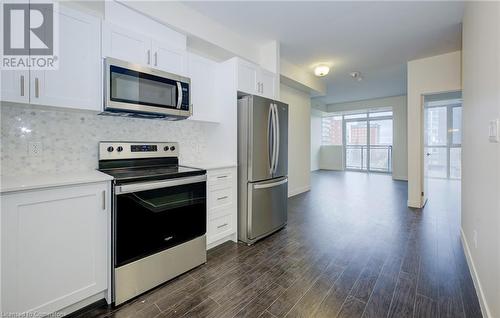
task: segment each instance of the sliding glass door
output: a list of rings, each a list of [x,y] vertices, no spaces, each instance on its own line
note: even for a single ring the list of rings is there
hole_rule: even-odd
[[[345,168],[349,170],[384,172],[390,173],[392,170],[392,153],[393,131],[393,120],[391,111],[382,111],[377,112],[367,112],[355,114],[344,115],[345,157]]]
[[[427,157],[427,162],[425,172],[427,177],[434,178],[442,178],[461,179],[461,134],[462,108],[459,103],[458,105],[432,106],[425,108],[425,153]]]
[[[368,124],[367,119],[345,119],[345,134],[346,138],[345,145],[345,154],[346,162],[345,160],[346,169],[357,170],[368,170]]]

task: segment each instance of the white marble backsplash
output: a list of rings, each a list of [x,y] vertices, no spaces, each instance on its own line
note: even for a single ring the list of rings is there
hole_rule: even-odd
[[[198,162],[204,161],[207,154],[207,139],[213,124],[188,121],[169,122],[171,121],[104,116],[93,112],[77,111],[70,111],[62,109],[46,108],[38,106],[14,104],[2,104],[1,109],[1,144],[0,155],[2,175],[24,175],[44,173],[59,173],[69,171],[83,171],[97,168],[98,160],[98,141],[174,141],[179,142],[181,161]],[[42,146],[42,154],[38,156],[29,156],[28,144],[32,142],[39,142]]]

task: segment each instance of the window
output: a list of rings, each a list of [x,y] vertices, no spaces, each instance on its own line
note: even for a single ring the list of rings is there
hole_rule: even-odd
[[[393,112],[391,111],[379,111],[375,112],[371,112],[369,113],[369,117],[391,117],[393,116]]]
[[[425,167],[424,172],[426,177],[433,178],[440,178],[461,179],[461,150],[462,128],[462,109],[461,105],[453,104],[452,105],[434,106],[426,106],[425,111],[425,154],[424,161]]]
[[[342,138],[343,138],[342,133],[342,116],[331,116],[327,117],[322,117],[322,145],[343,145]]]

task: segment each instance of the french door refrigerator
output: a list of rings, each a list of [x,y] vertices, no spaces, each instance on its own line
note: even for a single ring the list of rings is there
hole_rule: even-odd
[[[287,221],[288,163],[288,105],[281,102],[257,96],[249,95],[238,100],[238,237],[240,241],[250,244],[284,227]]]

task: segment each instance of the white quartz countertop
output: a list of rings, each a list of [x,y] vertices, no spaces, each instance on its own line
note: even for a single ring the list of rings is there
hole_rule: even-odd
[[[0,192],[3,193],[18,191],[37,189],[52,187],[81,184],[99,182],[113,180],[112,176],[103,173],[96,170],[92,170],[88,171],[71,172],[50,174],[50,173],[31,175],[9,176],[0,175]]]
[[[222,162],[224,163],[216,162],[181,162],[181,165],[186,166],[198,168],[208,170],[220,169],[227,168],[232,168],[237,167],[237,163]]]

